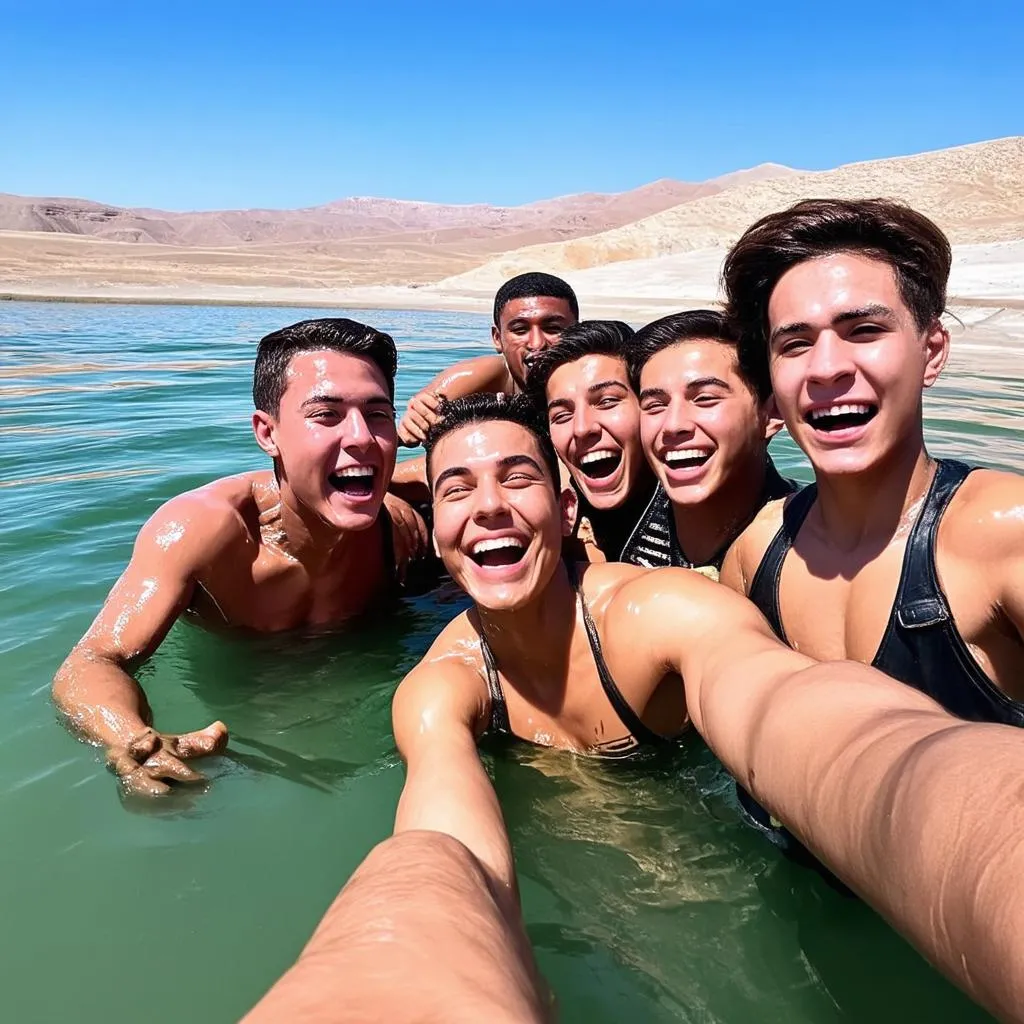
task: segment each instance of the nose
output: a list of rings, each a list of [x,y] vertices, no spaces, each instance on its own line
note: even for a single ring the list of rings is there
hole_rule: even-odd
[[[540,325],[534,325],[530,330],[527,337],[527,349],[532,352],[540,351],[546,348],[548,344],[548,336]]]
[[[578,402],[574,410],[572,422],[573,437],[578,448],[582,442],[600,431],[587,402]]]
[[[342,443],[345,448],[353,447],[361,449],[365,449],[371,446],[373,442],[373,435],[361,410],[357,408],[351,408],[343,421],[342,428]]]
[[[855,372],[851,356],[850,345],[834,331],[826,330],[820,333],[811,348],[807,369],[808,382],[830,384]]]
[[[478,522],[485,522],[505,514],[508,509],[507,501],[503,489],[495,477],[486,477],[478,481],[473,493],[473,506],[472,511],[474,520]]]
[[[663,434],[672,436],[694,434],[696,429],[690,404],[678,396],[671,400],[665,415],[662,426]]]

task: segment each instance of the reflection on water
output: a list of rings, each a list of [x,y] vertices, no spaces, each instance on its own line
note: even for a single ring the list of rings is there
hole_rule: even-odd
[[[123,567],[139,525],[167,498],[214,477],[264,465],[249,430],[251,360],[261,334],[318,311],[226,308],[84,306],[4,303],[0,328],[0,524],[3,687],[0,691],[0,790],[5,833],[0,897],[7,912],[5,1019],[101,1021],[129,1006],[156,1024],[188,1014],[196,1022],[235,1019],[292,959],[336,890],[369,848],[388,833],[403,775],[390,736],[389,709],[393,688],[463,601],[447,593],[406,602],[394,614],[333,635],[257,638],[213,636],[180,622],[140,675],[162,728],[185,731],[222,718],[232,731],[230,755],[201,764],[209,784],[160,803],[121,803],[97,752],[77,744],[56,725],[46,697],[49,679]],[[790,863],[740,824],[728,779],[696,736],[682,751],[647,762],[610,765],[551,751],[515,746],[485,753],[515,844],[528,926],[543,969],[557,991],[564,1021],[972,1021],[986,1019],[939,978],[867,908]],[[989,465],[1024,470],[1021,359],[1011,346],[965,344],[926,403],[932,449]],[[440,366],[489,348],[487,319],[463,314],[358,311],[351,315],[392,331],[401,346],[400,404]],[[806,480],[806,465],[791,444],[780,438],[773,449],[784,470]]]

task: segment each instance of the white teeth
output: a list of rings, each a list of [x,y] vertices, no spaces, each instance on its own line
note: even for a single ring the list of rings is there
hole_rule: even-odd
[[[588,452],[580,460],[580,465],[585,465],[606,459],[615,457],[618,453],[611,451],[604,450]]]
[[[472,554],[476,555],[495,550],[506,548],[522,548],[523,544],[518,539],[511,537],[506,537],[502,538],[488,539],[479,541],[472,547]]]
[[[676,450],[667,452],[664,457],[665,462],[671,464],[694,462],[708,457],[712,454],[712,450],[696,449],[689,450]]]
[[[374,468],[369,466],[355,466],[351,467],[347,467],[334,474],[340,477],[372,477],[374,474]]]
[[[820,409],[812,410],[809,414],[809,419],[814,420],[843,415],[865,415],[869,413],[871,408],[869,405],[859,404],[842,404]]]

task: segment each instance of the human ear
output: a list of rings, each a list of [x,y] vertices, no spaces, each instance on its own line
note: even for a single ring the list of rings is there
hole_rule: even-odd
[[[279,454],[276,438],[276,421],[267,413],[261,410],[255,410],[252,416],[252,426],[257,443],[262,450],[272,458],[277,458]]]
[[[566,486],[561,491],[559,496],[562,524],[562,534],[566,537],[572,536],[575,527],[579,509],[578,497],[575,489],[570,486]]]
[[[764,435],[766,442],[775,437],[784,427],[784,422],[773,394],[760,404],[759,414],[764,424]]]
[[[500,331],[498,325],[491,325],[491,338],[494,349],[500,354],[502,353]]]
[[[926,359],[923,378],[923,386],[927,388],[932,386],[938,378],[948,359],[950,340],[949,332],[942,324],[940,320],[936,318],[926,332],[924,339]]]

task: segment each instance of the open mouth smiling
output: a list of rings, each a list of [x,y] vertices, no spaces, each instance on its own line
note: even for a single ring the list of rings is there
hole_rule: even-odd
[[[335,490],[349,497],[367,497],[373,494],[376,470],[373,466],[351,466],[330,474],[328,480],[331,487]]]
[[[470,556],[477,565],[484,568],[494,568],[512,566],[518,564],[526,554],[526,547],[519,538],[511,537],[502,537],[481,540],[472,545]]]
[[[588,452],[579,459],[576,464],[579,471],[587,478],[597,480],[606,478],[615,472],[622,463],[622,451],[600,450]]]
[[[683,470],[703,467],[713,455],[713,449],[703,448],[681,449],[667,451],[663,456],[663,462],[671,469]]]
[[[864,426],[878,413],[878,406],[870,403],[836,403],[832,405],[812,409],[804,415],[805,420],[815,431],[831,432]]]

